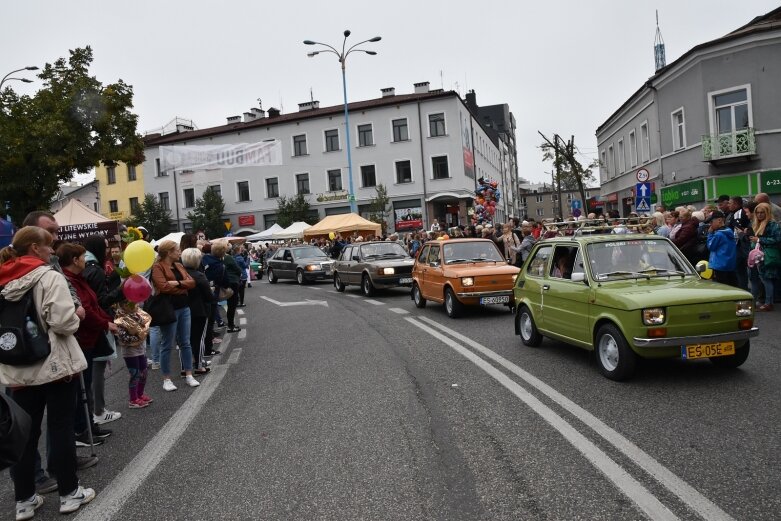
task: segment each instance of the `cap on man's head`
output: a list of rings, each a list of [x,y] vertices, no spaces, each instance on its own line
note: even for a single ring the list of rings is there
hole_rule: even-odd
[[[718,203],[727,202],[731,200],[731,197],[728,195],[722,195],[718,197],[718,199],[714,202]]]
[[[725,215],[722,211],[718,210],[714,210],[706,220],[705,223],[709,223],[715,219],[719,218],[724,219]]]

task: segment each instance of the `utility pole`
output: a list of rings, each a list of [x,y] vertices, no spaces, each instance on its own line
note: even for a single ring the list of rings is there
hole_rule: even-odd
[[[561,196],[561,175],[560,166],[559,145],[559,141],[560,137],[556,134],[554,134],[554,144],[555,158],[554,163],[556,170],[556,188],[558,204],[558,220],[563,222],[563,210]]]

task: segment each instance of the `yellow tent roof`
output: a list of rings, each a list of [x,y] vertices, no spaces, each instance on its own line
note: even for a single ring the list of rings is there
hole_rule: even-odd
[[[346,232],[359,231],[370,232],[376,235],[381,234],[381,225],[365,219],[358,215],[353,213],[342,214],[327,216],[316,224],[304,231],[304,237],[309,237],[321,235],[326,235],[332,232]]]

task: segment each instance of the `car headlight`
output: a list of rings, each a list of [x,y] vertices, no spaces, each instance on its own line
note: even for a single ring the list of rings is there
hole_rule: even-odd
[[[665,320],[665,308],[648,308],[642,310],[643,324],[647,326],[664,324]]]
[[[472,277],[463,277],[462,276],[461,281],[463,287],[469,287],[474,286],[474,278]]]
[[[516,282],[519,275],[519,273],[515,273],[517,274],[512,275],[512,280],[514,284]]]
[[[741,317],[751,316],[753,311],[753,302],[750,300],[745,300],[741,301],[736,301],[736,316]]]
[[[384,268],[379,268],[379,274],[382,275],[391,275],[395,274],[395,269],[392,267],[388,267]]]
[[[317,271],[321,269],[322,268],[318,265],[314,264],[309,264],[311,265],[307,265],[305,268],[306,271]]]

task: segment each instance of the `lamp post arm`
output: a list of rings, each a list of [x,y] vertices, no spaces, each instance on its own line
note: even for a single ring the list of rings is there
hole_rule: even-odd
[[[0,82],[0,88],[2,88],[3,83],[13,74],[17,72],[20,72],[26,70],[26,68],[19,68],[21,69],[14,70],[5,75]]]
[[[338,55],[339,55],[339,52],[332,46],[328,44],[321,42],[313,42],[314,44],[321,45],[328,48],[328,49]],[[329,52],[327,51],[320,51],[323,52]]]
[[[357,43],[353,45],[347,50],[347,54],[348,54],[354,49],[360,45],[371,41],[371,39],[369,39]]]

